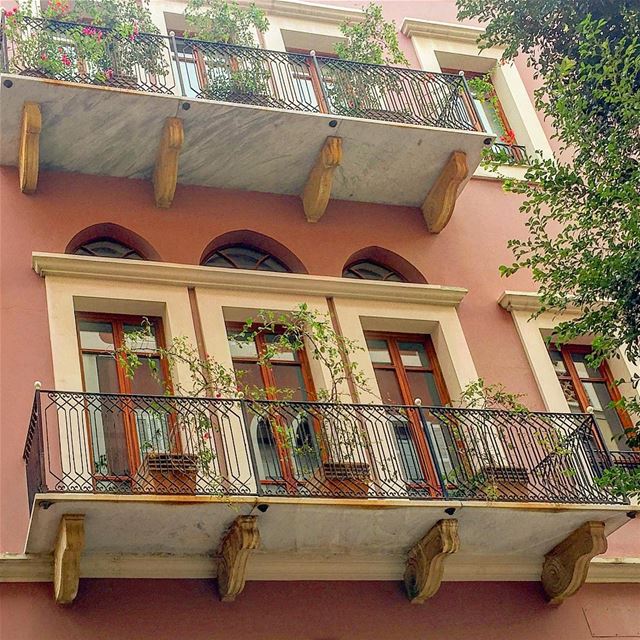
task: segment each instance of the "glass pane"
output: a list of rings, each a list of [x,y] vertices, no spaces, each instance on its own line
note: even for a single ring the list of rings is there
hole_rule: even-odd
[[[272,430],[265,419],[255,417],[251,429],[253,438],[259,455],[258,464],[261,479],[278,480],[282,478],[282,476],[276,443]]]
[[[482,108],[481,115],[481,119],[490,126],[489,127],[488,132],[493,133],[498,136],[504,135],[506,132],[502,121],[495,106],[491,102],[483,101],[481,107]],[[483,114],[485,118],[482,118]]]
[[[164,376],[162,374],[160,359],[157,357],[148,357],[142,356],[140,359],[140,365],[136,370],[130,384],[132,393],[146,395],[164,395],[166,390],[163,383]]]
[[[229,333],[229,347],[232,358],[258,358],[257,347],[254,341],[240,342],[233,341],[232,337],[239,334],[236,332],[234,333]]]
[[[406,367],[419,367],[430,368],[430,364],[424,344],[413,342],[399,342],[398,347],[400,352],[402,364]]]
[[[624,437],[619,439],[618,436],[624,435],[624,428],[616,410],[608,406],[611,401],[609,391],[605,383],[601,382],[596,383],[586,382],[583,385],[589,399],[590,404],[594,409],[594,416],[597,421],[603,436],[606,445],[615,450],[630,450]]]
[[[307,417],[302,417],[294,420],[292,425],[294,446],[292,452],[292,460],[297,479],[298,478],[313,476],[315,470],[320,466],[320,454],[315,433]]]
[[[279,353],[272,359],[274,360],[289,361],[294,362],[298,360],[298,354],[294,351],[290,349],[286,348],[280,351],[280,347],[278,346]],[[272,344],[276,343],[278,339],[278,335],[272,334],[265,334],[265,340],[267,344]]]
[[[412,436],[408,422],[401,422],[399,421],[394,423],[394,428],[398,451],[405,479],[411,482],[421,482],[423,479],[423,474],[420,467],[418,453],[414,442]]]
[[[89,393],[120,393],[120,389],[115,356],[108,354],[104,354],[86,353],[82,355],[85,390]]]
[[[441,406],[442,402],[436,386],[434,375],[430,372],[414,371],[409,370],[406,372],[412,397],[412,402],[419,398],[424,406]]]
[[[136,335],[135,338],[130,334],[137,334],[142,333],[146,334],[143,325],[125,324],[123,328],[124,330],[124,340],[127,347],[135,351],[157,351],[157,342],[155,334],[155,329],[151,326],[151,335],[140,336]]]
[[[571,356],[575,366],[577,373],[580,378],[601,378],[603,377],[599,370],[594,368],[587,365],[585,361],[586,354],[571,353]]]
[[[395,371],[382,369],[375,369],[376,380],[377,380],[381,396],[382,402],[386,404],[405,404]]]
[[[143,259],[139,254],[129,247],[125,245],[109,239],[100,239],[84,244],[74,251],[75,254],[111,258],[122,258],[140,260]]]
[[[124,413],[119,406],[115,405],[106,399],[92,403],[88,411],[88,416],[91,427],[92,445],[94,472],[99,475],[128,475],[130,470],[124,426]]]
[[[234,363],[234,368],[238,380],[238,384],[245,394],[250,396],[254,395],[256,390],[264,390],[264,385],[259,366],[255,363]]]
[[[389,351],[387,342],[384,340],[379,340],[367,339],[367,345],[372,364],[391,364],[391,357]]]
[[[293,390],[293,395],[282,393],[278,393],[279,399],[291,399],[295,401],[304,401],[308,399],[308,396],[302,371],[300,366],[290,365],[280,365],[274,364],[272,367],[273,376],[277,388],[281,390]]]
[[[398,274],[392,270],[384,266],[368,261],[363,261],[352,265],[343,272],[343,277],[371,280],[403,282],[403,278]]]
[[[81,348],[86,349],[93,349],[107,351],[114,351],[115,347],[115,343],[113,333],[113,329],[111,323],[105,322],[97,322],[84,320],[80,320],[78,324],[79,328]]]
[[[550,349],[549,354],[555,371],[558,376],[567,376],[569,375],[560,352],[554,349]]]

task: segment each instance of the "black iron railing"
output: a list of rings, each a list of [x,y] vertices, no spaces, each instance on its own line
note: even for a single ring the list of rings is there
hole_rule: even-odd
[[[396,67],[356,63],[342,60],[201,41],[196,39],[141,33],[125,35],[113,30],[81,24],[23,17],[19,23],[3,21],[2,69],[7,72],[81,83],[255,105],[298,111],[315,112],[444,128],[481,131],[482,127],[464,78],[460,75],[426,72]]]
[[[520,165],[527,165],[529,162],[529,157],[525,146],[521,145],[503,143],[499,142],[494,142],[490,148],[491,153],[495,161],[505,164]]]
[[[24,452],[30,503],[37,492],[200,494],[205,495],[269,495],[323,497],[358,497],[596,503],[621,503],[594,483],[607,464],[592,415],[529,413],[435,407],[314,403],[37,391]]]
[[[612,465],[633,471],[633,470],[640,469],[640,451],[609,451]]]

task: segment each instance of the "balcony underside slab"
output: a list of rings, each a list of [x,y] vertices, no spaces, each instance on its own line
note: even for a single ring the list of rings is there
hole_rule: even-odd
[[[486,134],[261,107],[182,98],[13,75],[1,75],[13,83],[10,88],[0,84],[2,143],[0,147],[0,165],[17,165],[21,113],[24,102],[37,102],[42,109],[42,129],[40,155],[42,169],[141,179],[150,179],[165,119],[177,116],[183,120],[185,139],[179,162],[178,183],[233,189],[300,195],[310,170],[327,136],[337,136],[343,139],[343,160],[334,175],[332,198],[339,199],[420,207],[453,151],[465,152],[470,176],[478,166]],[[191,104],[187,111],[181,107],[184,102]]]
[[[418,503],[401,500],[338,500],[261,498],[258,503],[270,505],[265,513],[256,510],[256,498],[228,498],[145,496],[103,496],[60,494],[38,494],[34,504],[25,553],[38,555],[51,553],[62,514],[85,514],[85,546],[83,558],[144,557],[168,557],[189,559],[215,555],[223,532],[237,516],[250,513],[257,516],[262,546],[256,554],[256,571],[270,579],[294,579],[291,566],[311,560],[320,579],[331,579],[329,567],[351,562],[364,575],[358,567],[371,561],[382,579],[389,579],[391,567],[402,566],[408,549],[439,520],[447,517],[444,508],[453,507],[459,523],[460,550],[455,556],[454,567],[472,567],[489,559],[498,567],[507,567],[517,580],[534,565],[541,568],[544,554],[588,520],[605,521],[607,536],[629,521],[627,512],[639,508],[629,506],[479,503],[444,501]],[[295,564],[282,563],[283,557]]]

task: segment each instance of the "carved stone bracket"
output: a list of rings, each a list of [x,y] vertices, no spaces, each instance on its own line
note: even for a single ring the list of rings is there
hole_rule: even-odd
[[[84,546],[84,514],[64,514],[61,518],[54,550],[54,597],[56,602],[60,604],[69,604],[75,599],[78,590],[80,573],[80,559],[82,550]]]
[[[465,152],[454,151],[428,194],[422,206],[423,214],[430,232],[435,233],[442,231],[449,221],[453,212],[461,184],[468,174],[468,169]]]
[[[605,526],[603,522],[591,521],[581,526],[545,555],[541,579],[548,599],[551,604],[560,604],[568,597],[576,593],[586,580],[590,561],[597,555],[604,553],[607,548],[607,542],[605,534]]]
[[[330,198],[334,171],[337,166],[341,164],[342,158],[342,139],[338,137],[328,136],[309,175],[302,196],[303,208],[308,222],[316,222],[321,219],[324,214]]]
[[[184,140],[184,135],[182,122],[179,118],[169,117],[165,121],[156,161],[153,177],[154,193],[156,206],[160,208],[169,208],[173,200],[177,183],[178,167],[178,159]]]
[[[429,531],[409,552],[406,567],[404,578],[407,595],[412,604],[420,604],[435,594],[439,589],[442,579],[444,567],[444,560],[447,555],[457,552],[459,548],[458,525],[458,519],[444,519],[435,524]]]
[[[247,563],[250,552],[259,546],[260,538],[257,523],[257,516],[239,516],[234,521],[223,537],[220,547],[220,558],[218,562],[217,576],[219,593],[222,601],[233,601],[243,589],[245,584]]]
[[[42,125],[41,111],[38,103],[30,102],[25,102],[23,106],[20,136],[18,160],[20,190],[26,194],[34,194],[37,188],[39,169],[39,142]]]

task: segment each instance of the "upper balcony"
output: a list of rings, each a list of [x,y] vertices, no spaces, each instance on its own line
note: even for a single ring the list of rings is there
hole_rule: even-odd
[[[329,198],[422,207],[430,230],[439,231],[447,222],[458,194],[478,166],[482,149],[493,142],[483,129],[463,76],[377,65],[143,33],[127,38],[105,28],[23,17],[4,31],[2,47],[2,127],[5,137],[0,163],[21,166],[20,146],[31,132],[30,143],[41,137],[39,162],[42,168],[135,178],[153,178],[157,205],[170,206],[177,172],[178,183],[300,195],[309,221],[320,219]],[[38,110],[25,125],[24,103],[33,103]],[[100,40],[99,56],[88,44]]]
[[[437,547],[439,557],[461,550],[451,560],[453,571],[497,572],[507,566],[512,579],[535,579],[548,555],[566,556],[563,545],[583,545],[578,555],[602,553],[606,547],[605,537],[627,522],[632,507],[597,486],[595,480],[612,462],[592,415],[531,413],[437,407],[343,404],[37,391],[24,452],[31,516],[26,552],[42,557],[61,545],[60,531],[70,523],[83,522],[85,575],[108,576],[115,557],[152,557],[207,558],[219,545],[218,578],[226,550],[251,530],[247,551],[257,544],[259,525],[261,548],[253,554],[251,577],[265,579],[362,579],[361,567],[367,564],[367,579],[385,579],[401,571],[407,548],[422,545],[426,557]]]

